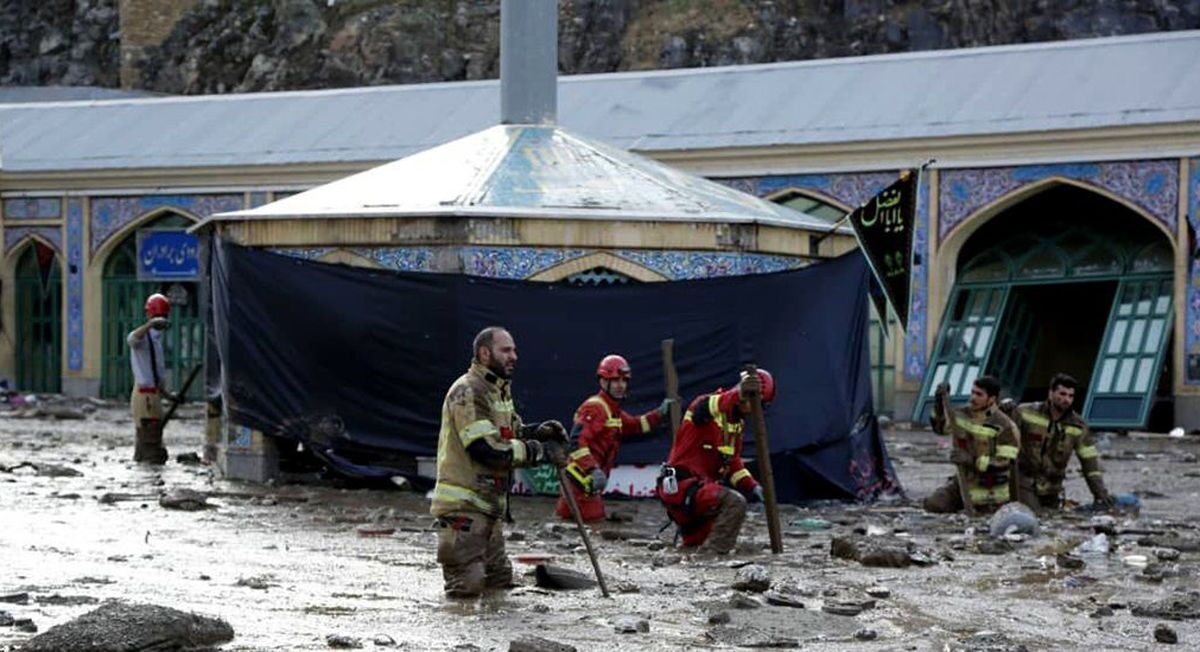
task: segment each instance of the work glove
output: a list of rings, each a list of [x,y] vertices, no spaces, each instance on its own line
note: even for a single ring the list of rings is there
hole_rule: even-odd
[[[761,385],[758,374],[745,374],[744,372],[738,386],[739,399],[747,399],[749,396],[761,393]]]
[[[599,468],[594,468],[590,474],[591,482],[590,493],[594,495],[599,495],[603,494],[607,485],[607,477],[603,471]]]
[[[676,404],[676,399],[664,398],[657,411],[660,419],[665,419],[669,417],[671,408]]]
[[[560,444],[560,449],[568,443],[567,432],[563,425],[557,420],[547,420],[538,425],[533,434],[533,438],[543,442],[552,442]]]
[[[565,446],[556,441],[540,441],[542,452],[542,462],[552,464],[556,467],[560,468],[566,465],[567,461],[567,456]]]
[[[150,327],[156,330],[166,330],[169,326],[169,320],[163,317],[154,317],[149,320],[148,323]]]
[[[764,493],[761,485],[756,485],[748,497],[747,495],[748,501],[752,504],[756,504],[765,503]]]
[[[969,465],[974,466],[976,462],[975,458],[967,451],[961,448],[953,447],[950,452],[950,461],[955,464],[960,465]]]

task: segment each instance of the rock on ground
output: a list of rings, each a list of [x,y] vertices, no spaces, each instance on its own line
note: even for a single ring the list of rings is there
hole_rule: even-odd
[[[233,640],[234,632],[230,625],[223,620],[185,612],[161,606],[109,600],[95,609],[32,638],[19,648],[20,652],[110,652],[116,650],[175,650],[218,645]]]
[[[735,581],[731,587],[737,590],[759,592],[763,592],[770,588],[771,580],[767,571],[763,566],[753,564],[739,569]]]
[[[524,636],[511,641],[508,650],[511,652],[577,652],[577,648],[573,646],[534,636]]]

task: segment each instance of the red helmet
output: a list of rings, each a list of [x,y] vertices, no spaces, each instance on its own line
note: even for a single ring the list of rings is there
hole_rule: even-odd
[[[763,403],[770,403],[775,397],[776,391],[775,382],[772,375],[767,370],[759,368],[757,372],[761,388],[761,399]],[[742,377],[745,377],[745,372],[742,372]]]
[[[620,355],[611,354],[604,357],[600,362],[597,369],[597,377],[604,379],[613,379],[620,378],[629,379],[631,375],[631,369],[627,361]]]
[[[170,302],[164,295],[156,293],[149,296],[145,303],[145,311],[148,317],[167,317],[170,312]]]

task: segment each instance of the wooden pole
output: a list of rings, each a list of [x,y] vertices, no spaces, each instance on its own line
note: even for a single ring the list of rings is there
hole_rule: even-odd
[[[568,479],[565,469],[561,467],[557,470],[560,486],[560,490],[570,509],[580,535],[583,541],[603,596],[607,598],[611,597],[608,590],[595,552],[572,490],[568,484]]]
[[[665,339],[661,341],[661,345],[666,397],[674,401],[670,408],[670,426],[673,443],[681,423],[682,413],[682,406],[680,400],[677,374],[673,359],[673,339]]]
[[[751,408],[751,420],[754,430],[759,480],[763,488],[765,509],[772,554],[779,554],[783,552],[781,528],[771,464],[768,437],[760,394],[756,392],[748,396]],[[745,367],[746,373],[757,375],[757,368],[752,364]]]

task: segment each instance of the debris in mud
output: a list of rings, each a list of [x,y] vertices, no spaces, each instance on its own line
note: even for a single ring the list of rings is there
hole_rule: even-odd
[[[732,608],[739,609],[754,609],[762,607],[762,603],[752,597],[739,593],[734,593],[729,600],[729,604]]]
[[[517,531],[510,531],[507,536],[508,541],[515,542],[526,541],[526,536],[523,532]]]
[[[1039,520],[1032,510],[1020,502],[1011,502],[1004,505],[993,514],[989,522],[989,534],[993,537],[1000,537],[1010,534],[1023,534],[1031,536],[1037,536],[1039,532]]]
[[[25,633],[35,633],[39,630],[33,620],[29,618],[22,618],[20,619],[15,619],[13,625],[18,631]]]
[[[1085,568],[1086,564],[1084,560],[1072,554],[1062,553],[1056,555],[1055,560],[1058,567],[1068,570],[1077,570]]]
[[[1114,615],[1114,610],[1110,607],[1104,606],[1097,609],[1090,614],[1090,618],[1095,618],[1110,617]]]
[[[375,636],[372,640],[373,644],[378,647],[394,647],[396,643],[395,639],[388,635],[384,634],[380,634]]]
[[[862,629],[858,630],[854,633],[854,639],[862,641],[869,641],[874,640],[879,636],[875,630],[867,628]]]
[[[1183,620],[1200,618],[1200,594],[1194,593],[1153,601],[1131,604],[1131,613],[1136,616],[1172,620]]]
[[[1100,556],[1107,555],[1110,550],[1110,546],[1108,538],[1106,534],[1100,533],[1075,547],[1073,551],[1075,555],[1086,556]]]
[[[718,642],[743,648],[797,648],[801,646],[799,640],[749,626],[722,626],[713,629],[708,633],[708,637]]]
[[[1177,535],[1163,535],[1146,537],[1138,540],[1139,545],[1145,547],[1169,548],[1181,552],[1200,552],[1200,538],[1188,537]]]
[[[727,624],[731,621],[731,617],[728,611],[718,611],[708,616],[707,622],[714,625]]]
[[[776,591],[766,591],[763,595],[768,604],[779,606],[794,608],[805,609],[804,603],[792,596],[782,592]]]
[[[611,511],[606,514],[606,520],[610,522],[631,522],[635,519],[633,515],[624,511]]]
[[[648,620],[635,616],[620,616],[614,622],[614,630],[618,633],[648,633],[650,629]]]
[[[641,592],[641,587],[637,583],[627,580],[619,580],[613,585],[616,592],[624,594],[635,594]]]
[[[331,634],[326,636],[326,643],[327,647],[335,649],[359,649],[363,647],[362,642],[357,638],[345,635],[337,634]]]
[[[799,520],[789,523],[789,527],[797,527],[803,530],[812,531],[824,530],[832,528],[833,524],[827,520],[819,518],[804,518]]]
[[[257,576],[239,578],[235,583],[235,586],[240,586],[258,590],[266,590],[272,586],[278,586],[272,581],[274,577],[267,575]]]
[[[159,606],[112,600],[103,603],[99,607],[68,622],[54,627],[31,639],[21,648],[22,652],[70,652],[78,650],[114,650],[185,649],[215,646],[233,640],[234,632],[226,621]]]
[[[40,464],[36,466],[37,471],[37,475],[44,477],[82,477],[83,473],[71,467],[49,464]]]
[[[892,592],[886,587],[877,585],[865,589],[866,594],[874,598],[889,598]]]
[[[928,554],[916,550],[911,542],[894,539],[885,539],[881,537],[865,537],[857,535],[832,537],[830,551],[832,557],[857,561],[864,566],[879,567],[900,568],[915,564],[924,566],[936,563]]]
[[[184,511],[199,511],[211,507],[207,502],[207,497],[204,493],[185,488],[177,488],[172,491],[160,497],[158,502],[160,506],[166,509],[170,509]]]
[[[826,600],[822,606],[822,612],[838,615],[855,616],[863,611],[875,608],[875,600]]]
[[[977,542],[976,548],[978,553],[986,555],[997,555],[1006,554],[1014,550],[1013,545],[1005,539],[986,539]]]
[[[1178,636],[1174,629],[1165,624],[1157,624],[1153,633],[1156,642],[1168,644],[1176,644],[1178,641]]]
[[[739,569],[734,582],[732,586],[735,590],[757,592],[761,593],[770,588],[771,582],[770,576],[765,568],[757,564],[753,564]]]
[[[19,592],[5,595],[0,595],[0,602],[5,603],[25,605],[29,603],[29,594],[26,592]]]
[[[181,453],[176,456],[176,462],[182,465],[197,466],[202,464],[202,460],[198,454],[194,452],[187,452],[185,453]]]
[[[597,584],[594,579],[576,571],[548,564],[539,564],[535,569],[535,585],[542,588],[558,590],[576,590],[594,588]]]
[[[62,606],[74,606],[95,604],[99,602],[97,598],[90,596],[77,595],[73,596],[67,595],[51,594],[53,595],[39,597],[37,601],[39,605]]]
[[[1181,551],[1174,548],[1156,548],[1154,551],[1155,556],[1160,560],[1165,561],[1173,561],[1178,559],[1181,555]]]
[[[523,636],[510,642],[508,652],[577,652],[577,648],[573,646],[534,636]]]
[[[626,540],[637,538],[637,534],[623,530],[613,529],[604,529],[600,531],[600,538],[606,541],[628,541]]]

